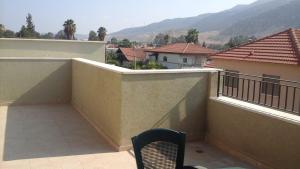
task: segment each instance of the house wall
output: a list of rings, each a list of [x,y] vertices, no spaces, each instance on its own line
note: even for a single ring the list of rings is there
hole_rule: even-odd
[[[101,62],[105,63],[105,42],[78,41],[60,40],[53,40],[31,39],[12,39],[0,38],[0,58],[13,57],[36,57],[40,58],[44,57],[49,58],[83,58],[87,59]]]
[[[35,58],[31,59],[12,59],[14,58],[6,59],[0,58],[0,105],[15,104],[34,104],[57,103],[69,103],[71,98],[71,60],[67,59],[39,59]]]
[[[208,142],[238,157],[251,163],[259,168],[266,169],[294,169],[299,168],[300,164],[300,145],[299,147],[300,137],[299,133],[300,129],[300,117],[292,115],[247,103],[237,103],[238,101],[230,100],[226,101],[220,98],[211,98],[208,103],[207,128],[207,138]]]
[[[158,56],[158,62],[167,67],[170,69],[176,69],[192,67],[201,67],[206,61],[207,56],[197,56],[185,55],[175,54],[163,53],[159,53]],[[167,62],[164,62],[163,59],[166,56],[168,58]],[[185,63],[183,62],[183,58],[187,58],[187,63]]]
[[[252,75],[261,76],[264,74],[280,76],[281,79],[299,82],[299,83],[281,82],[280,93],[280,97],[276,96],[272,98],[270,94],[266,95],[258,91],[260,86],[259,81],[263,80],[260,78],[256,78],[250,77],[251,80],[257,80],[255,87],[253,81],[250,82],[248,87],[248,81],[245,79],[244,90],[244,100],[253,100],[262,104],[272,105],[275,107],[279,105],[281,109],[285,109],[292,110],[294,104],[294,112],[300,112],[300,70],[300,66],[294,65],[279,64],[265,63],[254,62],[238,61],[230,60],[214,59],[213,61],[215,65],[219,68],[230,70],[234,70],[238,71],[243,74],[247,74]],[[225,87],[223,91],[227,94],[228,89],[228,95],[234,94],[232,95],[237,96],[237,87],[232,90],[231,86],[230,88]],[[241,95],[243,87],[242,79],[239,82],[239,98],[242,98]],[[288,89],[283,85],[294,86],[298,88],[288,87]],[[246,76],[244,78],[248,79],[250,78]],[[295,100],[294,97],[294,89],[295,91]],[[240,74],[240,78],[244,77]],[[248,89],[249,87],[249,96],[248,93]]]
[[[281,79],[296,81],[300,81],[300,66],[294,65],[280,64],[266,63],[254,62],[240,61],[230,60],[218,59],[214,59],[213,62],[216,67],[219,68],[231,70],[236,70],[241,72],[239,73],[254,75],[261,76],[264,74],[275,75],[280,76]]]

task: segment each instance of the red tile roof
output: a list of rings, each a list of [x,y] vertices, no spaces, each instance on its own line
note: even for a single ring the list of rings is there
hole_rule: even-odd
[[[241,45],[241,46],[217,53],[210,58],[214,59],[225,59],[232,60],[249,61],[269,63],[287,64],[296,65],[300,65],[300,29],[289,29],[282,32],[272,35],[263,38],[247,44]]]
[[[134,61],[136,57],[137,62],[138,61],[141,61],[145,59],[145,55],[146,57],[144,50],[146,49],[140,48],[120,48],[120,50],[129,62],[130,61]]]
[[[202,46],[191,43],[174,43],[176,44],[172,44],[157,48],[148,50],[144,50],[147,52],[165,53],[182,54],[193,55],[206,54],[208,54],[206,55],[215,53],[214,50],[207,48],[202,47]]]

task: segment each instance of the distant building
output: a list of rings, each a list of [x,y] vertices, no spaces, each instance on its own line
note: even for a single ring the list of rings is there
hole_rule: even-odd
[[[146,50],[145,51],[147,54],[146,58],[150,60],[155,60],[164,66],[170,69],[190,68],[193,67],[202,67],[206,64],[208,56],[214,53],[215,53],[214,50],[203,47],[201,45],[197,45],[192,43],[175,43],[177,44],[172,44],[157,48]]]
[[[145,59],[145,57],[146,55],[144,51],[146,49],[142,48],[119,48],[117,51],[118,58],[119,62],[123,65],[127,65],[136,61],[137,62],[146,60]]]
[[[224,87],[223,91],[232,96],[242,98],[247,101],[250,99],[261,104],[266,104],[272,107],[277,106],[283,109],[290,109],[290,111],[300,110],[300,29],[290,29],[274,34],[244,45],[221,52],[211,56],[212,61],[209,66],[223,69],[227,71],[225,74],[223,82]],[[256,75],[251,77],[250,81],[247,75]],[[283,100],[284,97],[286,101]]]
[[[300,81],[300,29],[289,29],[282,32],[269,36],[263,38],[238,47],[217,53],[211,57],[212,61],[211,65],[215,67],[233,71],[241,73],[261,76],[266,75],[270,75],[278,77],[278,78],[292,80],[296,81]]]

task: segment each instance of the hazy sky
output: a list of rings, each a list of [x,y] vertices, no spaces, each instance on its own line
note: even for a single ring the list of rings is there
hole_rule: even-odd
[[[0,0],[0,23],[4,24],[9,29],[16,31],[20,30],[21,25],[25,24],[25,17],[28,12],[32,14],[34,23],[36,26],[36,30],[40,32],[52,32],[56,33],[59,29],[62,29],[62,25],[65,20],[70,18],[74,20],[77,25],[77,33],[86,34],[91,30],[96,30],[98,27],[103,26],[107,28],[110,33],[124,28],[136,26],[141,26],[166,19],[173,18],[195,16],[203,13],[216,12],[231,8],[238,4],[248,4],[253,2],[256,0]]]

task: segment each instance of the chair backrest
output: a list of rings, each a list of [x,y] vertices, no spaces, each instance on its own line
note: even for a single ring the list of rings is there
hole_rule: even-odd
[[[140,134],[132,138],[132,141],[138,169],[182,169],[184,161],[185,141],[185,134],[183,133],[170,130],[166,129],[151,129]]]

